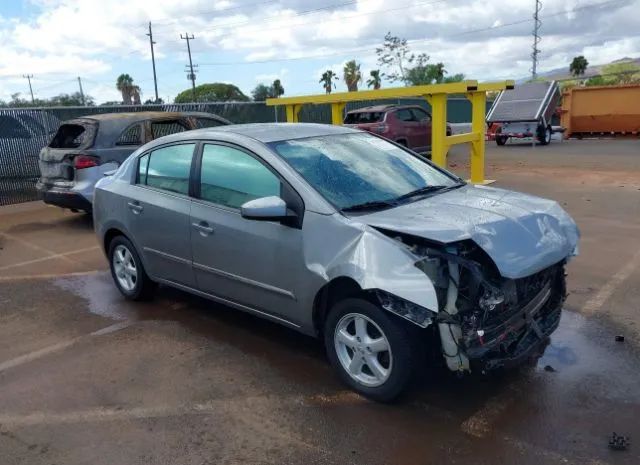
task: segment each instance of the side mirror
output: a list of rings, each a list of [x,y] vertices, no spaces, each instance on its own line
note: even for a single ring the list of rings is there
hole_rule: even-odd
[[[279,197],[275,196],[269,196],[256,199],[244,203],[241,207],[241,213],[242,217],[253,220],[274,221],[278,221],[294,215],[288,211],[285,201]]]

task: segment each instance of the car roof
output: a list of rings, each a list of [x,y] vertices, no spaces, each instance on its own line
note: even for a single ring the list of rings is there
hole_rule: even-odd
[[[341,126],[327,124],[307,123],[252,123],[250,124],[241,124],[199,129],[182,133],[183,137],[190,136],[195,139],[197,138],[210,137],[215,138],[216,134],[223,133],[229,133],[247,137],[254,139],[263,143],[278,141],[337,134],[357,133],[362,131]]]
[[[89,119],[102,122],[107,121],[121,121],[125,120],[128,122],[142,121],[143,120],[161,118],[177,118],[195,116],[203,117],[212,116],[212,113],[200,112],[176,112],[154,111],[143,111],[139,112],[124,112],[108,113],[85,115],[73,119]]]
[[[414,104],[407,104],[403,105],[395,104],[385,104],[383,105],[377,105],[365,107],[360,108],[349,111],[348,114],[354,113],[369,112],[384,112],[392,110],[407,108],[421,108],[420,105]]]

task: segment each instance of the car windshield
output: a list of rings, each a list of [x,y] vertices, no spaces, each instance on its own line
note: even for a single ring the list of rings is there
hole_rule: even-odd
[[[281,141],[269,143],[270,147],[297,171],[320,193],[338,209],[346,210],[361,206],[380,208],[395,206],[401,201],[409,201],[413,193],[422,194],[455,187],[462,184],[458,179],[439,170],[422,160],[386,140],[364,133],[352,133]]]

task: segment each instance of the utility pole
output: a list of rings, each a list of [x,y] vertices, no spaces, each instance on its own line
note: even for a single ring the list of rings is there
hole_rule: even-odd
[[[534,20],[533,40],[532,55],[531,53],[532,61],[532,66],[531,70],[532,74],[532,80],[535,80],[537,77],[537,72],[538,56],[540,52],[538,45],[541,40],[541,38],[539,34],[539,30],[542,23],[539,18],[539,13],[542,7],[542,4],[540,0],[535,0],[535,12],[533,16]]]
[[[79,76],[77,77],[79,85],[79,90],[81,98],[82,106],[86,106],[85,99],[85,97],[83,91],[81,80],[81,79]]]
[[[153,71],[154,82],[155,94],[155,101],[157,104],[159,100],[158,93],[157,80],[155,62],[154,50],[154,46],[155,42],[153,41],[152,30],[152,26],[150,21],[149,24],[149,33],[145,34],[149,36],[151,52]]]
[[[180,38],[186,40],[187,44],[189,60],[189,64],[190,72],[188,76],[192,83],[192,98],[194,102],[196,101],[195,82],[195,76],[192,61],[190,47],[190,40],[195,39],[194,35],[189,36],[189,34],[185,32],[185,37],[181,33]]]
[[[31,75],[27,74],[22,76],[28,80],[31,98],[32,104],[34,104],[35,103],[34,98],[31,82],[31,78],[33,78],[33,75]]]

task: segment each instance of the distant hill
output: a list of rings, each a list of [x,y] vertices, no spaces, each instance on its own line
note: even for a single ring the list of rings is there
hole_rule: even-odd
[[[595,65],[589,64],[583,77],[586,78],[596,75],[602,74],[601,68],[610,64],[625,63],[633,63],[640,66],[640,57],[635,58],[626,57],[612,61],[608,63]],[[569,66],[570,62],[568,62],[565,68],[559,68],[537,74],[541,77],[547,78],[552,80],[569,79],[573,77],[569,71]],[[523,80],[529,79],[527,77]]]

